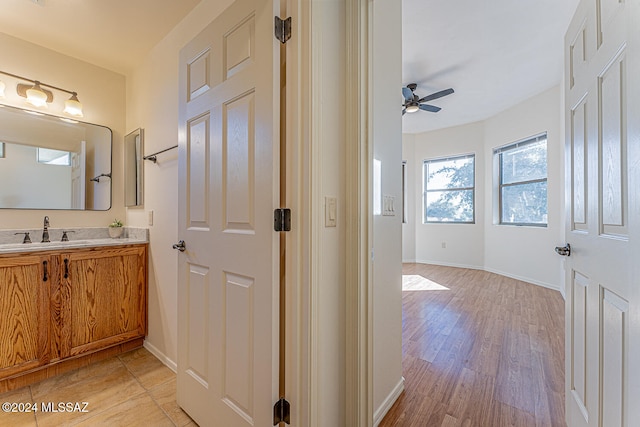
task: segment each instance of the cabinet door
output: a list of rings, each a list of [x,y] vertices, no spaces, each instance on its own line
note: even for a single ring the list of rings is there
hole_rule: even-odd
[[[63,295],[61,318],[62,323],[60,352],[62,357],[72,356],[117,344],[144,336],[146,332],[146,246],[135,246],[123,248],[104,248],[70,253],[61,255],[61,295]]]
[[[51,265],[49,256],[27,255],[20,255],[0,259],[0,312],[2,316],[0,323],[0,379],[9,376],[49,363],[49,286],[51,279]]]

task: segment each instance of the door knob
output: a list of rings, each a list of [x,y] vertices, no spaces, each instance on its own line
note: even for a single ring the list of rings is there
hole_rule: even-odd
[[[172,248],[181,251],[179,252],[184,252],[186,249],[186,245],[184,241],[185,240],[180,240],[178,243],[173,245]]]
[[[569,243],[567,243],[566,246],[562,247],[555,247],[555,252],[562,256],[570,256],[571,254],[571,247]]]

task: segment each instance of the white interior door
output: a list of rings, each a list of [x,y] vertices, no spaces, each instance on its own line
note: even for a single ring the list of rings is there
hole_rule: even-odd
[[[273,230],[273,209],[278,207],[279,139],[277,90],[280,79],[277,71],[279,46],[273,35],[274,3],[270,0],[237,0],[180,51],[179,216],[179,237],[185,241],[186,250],[179,255],[178,312],[178,378],[177,399],[180,406],[201,426],[272,426],[274,404],[278,399],[278,235]]]
[[[630,79],[637,79],[638,44],[629,42],[638,30],[637,0],[582,0],[565,38],[566,190],[568,203],[566,240],[571,246],[571,254],[566,259],[566,409],[568,426],[634,426],[639,422],[631,416],[639,411],[630,390],[637,389],[640,380],[633,374],[640,364],[640,356],[630,340],[638,340],[638,324],[630,321],[630,313],[636,310],[639,302],[637,297],[638,277],[633,277],[633,250],[640,237],[638,216],[629,208],[639,203],[637,189],[630,185],[637,177],[637,167],[629,159],[636,148],[630,148],[630,141],[638,139],[638,126],[630,114],[630,106],[638,103],[639,94],[631,89]]]

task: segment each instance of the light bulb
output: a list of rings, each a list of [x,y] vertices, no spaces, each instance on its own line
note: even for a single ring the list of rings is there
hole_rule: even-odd
[[[83,117],[82,105],[79,101],[75,92],[74,92],[70,98],[65,103],[64,113],[77,117]]]
[[[39,107],[46,106],[48,97],[46,93],[42,89],[39,82],[35,81],[33,87],[26,90],[27,101],[34,106]]]

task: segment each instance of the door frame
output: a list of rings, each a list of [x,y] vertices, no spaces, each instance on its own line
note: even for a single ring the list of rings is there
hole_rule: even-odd
[[[324,208],[321,204],[322,161],[320,157],[319,98],[310,96],[322,90],[316,75],[322,72],[322,64],[313,56],[316,34],[327,29],[318,24],[320,12],[314,15],[314,4],[321,0],[282,0],[282,16],[292,16],[292,38],[286,43],[287,75],[286,109],[287,161],[287,201],[292,210],[292,231],[287,234],[287,312],[286,319],[287,359],[286,376],[287,398],[295,403],[291,416],[291,426],[317,426],[319,417],[320,379],[322,375],[318,359],[320,320],[318,316],[320,303],[318,294],[322,286],[319,268],[325,255],[319,236],[324,226]],[[344,426],[373,427],[372,318],[371,246],[372,238],[372,213],[370,208],[372,147],[370,143],[371,131],[370,85],[371,7],[368,0],[345,1],[345,50],[335,55],[344,54],[346,91],[342,100],[346,105],[349,99],[362,99],[357,103],[350,103],[347,109],[344,154],[347,166],[344,185],[346,218],[345,231],[345,319],[344,330],[346,344],[343,356],[345,400],[331,403],[344,406]]]
[[[372,181],[370,168],[373,158],[371,138],[373,134],[370,118],[372,114],[370,102],[372,92],[370,70],[370,55],[372,18],[369,1],[365,0],[347,1],[346,10],[346,101],[359,98],[361,102],[350,103],[347,109],[346,126],[346,148],[345,156],[347,165],[346,176],[346,217],[348,221],[346,228],[346,364],[346,396],[345,401],[346,425],[368,427],[373,425],[373,333],[372,264],[370,254],[372,250],[373,221],[371,205]]]
[[[324,208],[320,204],[322,163],[319,155],[318,100],[310,95],[321,90],[318,79],[314,78],[321,70],[321,63],[313,60],[314,34],[323,30],[314,17],[314,0],[285,0],[287,16],[293,16],[293,37],[287,44],[287,86],[295,90],[287,90],[287,123],[286,127],[288,152],[287,169],[288,177],[288,198],[292,211],[292,232],[287,235],[287,299],[296,303],[288,304],[287,321],[287,393],[298,406],[292,413],[292,425],[316,426],[318,418],[321,374],[317,356],[319,348],[318,335],[320,328],[318,293],[322,285],[318,268],[325,254],[318,237],[323,227]],[[346,263],[345,291],[346,313],[344,328],[346,340],[345,355],[345,401],[333,404],[344,405],[345,425],[367,427],[373,425],[372,382],[372,317],[370,244],[371,240],[370,179],[369,163],[372,155],[368,139],[371,134],[369,99],[370,87],[370,6],[367,0],[345,1],[346,62],[345,66],[347,91],[342,100],[364,98],[364,102],[355,103],[347,109],[345,140],[344,154],[347,164],[345,188],[345,205],[347,222],[345,227]]]

